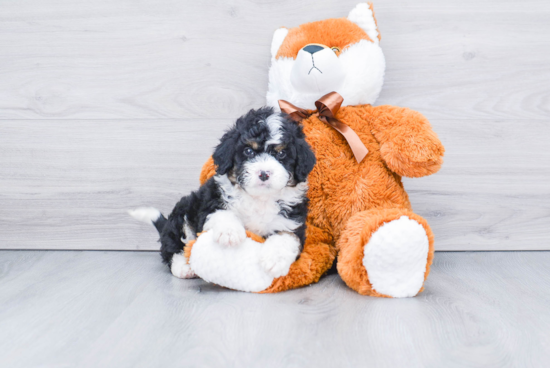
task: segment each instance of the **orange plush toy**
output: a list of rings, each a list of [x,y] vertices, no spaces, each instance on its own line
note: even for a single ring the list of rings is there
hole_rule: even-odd
[[[400,177],[420,177],[436,173],[441,166],[444,148],[424,116],[410,109],[392,106],[372,106],[381,91],[385,67],[384,56],[379,45],[380,39],[372,4],[358,4],[346,18],[330,19],[305,24],[291,29],[281,28],[275,32],[271,47],[272,59],[267,96],[267,104],[288,113],[303,125],[308,141],[316,155],[317,163],[309,178],[310,211],[307,226],[307,239],[301,257],[292,264],[287,275],[273,280],[263,293],[278,292],[315,283],[336,262],[338,272],[347,285],[362,295],[386,297],[411,297],[420,292],[428,275],[434,252],[432,232],[425,219],[413,212]],[[205,164],[201,177],[202,182],[215,173],[212,160]],[[192,257],[192,249],[188,246],[186,255]]]

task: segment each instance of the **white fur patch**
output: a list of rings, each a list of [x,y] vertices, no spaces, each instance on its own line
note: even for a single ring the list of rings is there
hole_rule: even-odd
[[[171,271],[174,276],[183,279],[195,278],[196,274],[192,270],[185,257],[182,253],[178,254],[173,254],[171,264]]]
[[[187,216],[185,216],[184,221],[183,228],[184,238],[182,237],[181,241],[185,244],[187,244],[192,240],[196,239],[196,232],[189,226]]]
[[[282,126],[283,122],[281,114],[271,114],[266,120],[270,132],[270,136],[265,145],[265,149],[270,145],[276,145],[281,143],[283,137]]]
[[[212,230],[212,233],[215,241],[224,246],[237,246],[245,240],[246,236],[246,232],[242,222],[232,211],[224,210],[218,210],[208,216],[203,228],[204,231]]]
[[[134,218],[140,221],[151,224],[157,220],[161,217],[161,212],[158,210],[154,208],[150,207],[143,207],[132,210],[128,210],[128,214]]]
[[[196,242],[193,247],[190,258],[190,264],[193,270],[204,280],[218,285],[236,290],[251,292],[258,292],[264,290],[270,286],[273,281],[273,277],[266,272],[260,265],[260,257],[264,244],[258,243],[247,237],[244,242],[237,247],[226,247],[219,244],[214,240],[213,232],[209,231],[201,235]]]
[[[260,263],[266,272],[274,278],[280,277],[288,274],[290,266],[296,259],[299,253],[300,241],[294,234],[283,233],[281,234],[275,234],[267,238],[263,246]]]
[[[429,247],[429,242],[424,228],[417,222],[404,216],[398,219],[382,225],[371,237],[364,250],[363,264],[367,271],[369,279],[373,287],[377,292],[394,297],[411,297],[416,295],[423,285]]]
[[[374,18],[374,14],[367,3],[360,3],[349,13],[348,18],[351,21],[355,23],[366,32],[369,37],[377,44],[379,43],[377,26]]]
[[[280,214],[281,208],[287,209],[303,201],[308,188],[307,183],[300,183],[294,187],[285,187],[278,191],[261,196],[252,196],[238,185],[233,185],[229,180],[226,175],[222,176],[216,176],[215,179],[221,189],[223,200],[226,202],[227,210],[233,212],[242,222],[247,230],[251,231],[261,236],[267,236],[279,231],[291,232],[298,228],[301,224],[287,218]]]
[[[343,82],[335,80],[334,85],[324,85],[323,90],[338,92],[344,97],[343,106],[366,104],[374,104],[379,95],[383,84],[385,68],[385,60],[382,50],[378,44],[364,39],[344,50],[339,57],[339,63],[345,73]],[[282,99],[303,108],[310,109],[315,109],[315,101],[323,95],[316,89],[309,92],[299,91],[295,88],[291,80],[297,76],[293,74],[293,69],[296,62],[293,58],[279,58],[273,59],[269,72],[269,80],[266,101],[267,105],[279,112],[278,100]]]

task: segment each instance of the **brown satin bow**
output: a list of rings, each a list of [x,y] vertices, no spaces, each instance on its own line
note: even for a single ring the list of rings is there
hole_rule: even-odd
[[[319,120],[323,121],[331,126],[341,134],[347,141],[358,163],[360,163],[367,154],[368,150],[357,134],[347,125],[335,118],[335,116],[341,106],[344,98],[336,92],[331,92],[318,99],[315,103]],[[289,115],[294,120],[298,122],[312,115],[314,112],[310,113],[306,110],[298,107],[284,100],[279,100],[278,102],[281,110]]]

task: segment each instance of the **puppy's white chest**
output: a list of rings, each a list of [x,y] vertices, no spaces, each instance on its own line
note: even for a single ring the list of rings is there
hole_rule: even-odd
[[[245,228],[259,235],[264,236],[270,235],[276,231],[292,231],[294,226],[295,222],[290,220],[279,214],[281,210],[277,202],[273,200],[260,200],[250,197],[245,199],[243,198],[239,201],[231,204],[231,208],[243,222]]]
[[[286,187],[279,194],[262,197],[255,197],[250,195],[236,185],[232,185],[226,176],[217,177],[217,181],[220,186],[222,196],[226,209],[230,211],[241,220],[246,230],[253,232],[258,235],[266,237],[277,232],[292,232],[302,225],[301,224],[281,214],[282,209],[289,210],[291,206],[302,202],[307,188],[307,183],[301,183],[295,187]]]

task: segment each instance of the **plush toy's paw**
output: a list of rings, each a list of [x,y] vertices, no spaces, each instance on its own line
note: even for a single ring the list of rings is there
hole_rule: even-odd
[[[363,264],[367,271],[370,283],[378,293],[394,297],[411,297],[416,295],[423,285],[427,262],[429,247],[429,241],[425,229],[417,222],[410,219],[405,215],[397,219],[384,224],[373,234],[364,249]]]
[[[175,254],[172,256],[171,267],[171,271],[174,276],[183,279],[195,278],[196,276],[187,261],[183,254]]]
[[[212,230],[214,239],[218,244],[225,246],[236,246],[244,242],[246,238],[246,232],[242,223],[231,211],[221,210],[209,215],[204,227],[204,231]]]
[[[440,147],[434,144],[433,147],[414,150],[415,155],[411,153],[412,149],[408,150],[399,149],[399,146],[390,142],[381,144],[380,151],[382,157],[390,169],[399,175],[409,177],[421,177],[430,175],[436,173],[440,169],[443,162],[443,149],[441,145],[441,152],[433,150]]]
[[[271,236],[265,241],[260,258],[260,264],[268,274],[275,278],[288,274],[290,266],[296,259],[299,253],[300,241],[294,234],[284,233],[280,234],[276,234]]]

